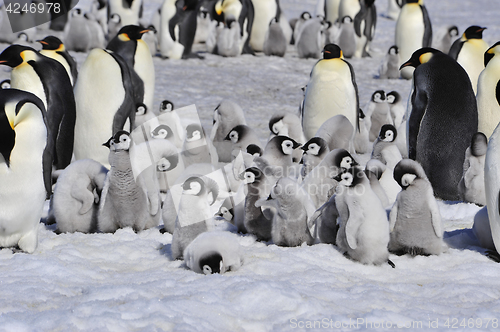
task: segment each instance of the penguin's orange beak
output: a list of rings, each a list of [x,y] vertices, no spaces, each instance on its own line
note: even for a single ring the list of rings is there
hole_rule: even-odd
[[[48,45],[48,43],[42,40],[38,40],[36,41],[44,45]]]
[[[406,62],[401,65],[399,69],[400,70],[404,68],[409,66],[413,66],[413,64],[411,60],[410,60]]]

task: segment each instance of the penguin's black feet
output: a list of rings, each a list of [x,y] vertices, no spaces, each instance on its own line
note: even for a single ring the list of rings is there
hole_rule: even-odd
[[[206,58],[197,53],[188,53],[190,54],[186,54],[182,56],[182,59],[199,59],[203,60]]]
[[[159,228],[159,231],[161,234],[165,234],[167,231],[166,232],[165,228],[161,228],[160,230]]]
[[[496,251],[492,250],[488,250],[484,253],[486,253],[486,256],[492,260],[497,263],[500,263],[500,254]]]
[[[387,263],[393,268],[395,268],[396,267],[394,263],[390,260],[388,260]]]

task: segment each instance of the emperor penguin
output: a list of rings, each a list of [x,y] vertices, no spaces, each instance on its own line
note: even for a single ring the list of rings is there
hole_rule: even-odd
[[[261,199],[254,204],[261,208],[265,216],[272,218],[272,228],[271,232],[273,243],[279,246],[293,247],[302,245],[304,242],[308,245],[314,244],[315,238],[315,228],[311,221],[314,213],[315,209],[306,192],[299,186],[295,180],[283,176],[272,189],[268,199]]]
[[[485,188],[487,211],[492,239],[498,255],[500,251],[500,173],[500,127],[498,124],[489,139],[485,160],[484,179],[485,177]]]
[[[414,52],[421,48],[430,47],[432,40],[432,31],[431,22],[426,8],[424,4],[424,0],[406,0],[406,2],[402,8],[396,24],[395,40],[395,44],[398,48],[400,57],[400,64],[409,59]],[[401,71],[401,76],[405,79],[412,79],[413,68],[407,68]]]
[[[104,32],[93,16],[89,13],[84,13],[82,8],[76,8],[70,11],[69,19],[64,29],[63,36],[62,38],[65,46],[68,51],[87,52],[96,47],[104,47],[105,37]]]
[[[266,33],[264,41],[263,50],[264,54],[268,56],[275,56],[284,57],[286,52],[288,43],[289,43],[277,18],[273,18],[269,24],[269,27]]]
[[[49,218],[56,222],[58,231],[63,233],[72,232],[92,233],[97,231],[97,217],[100,197],[108,170],[102,164],[90,159],[84,159],[73,162],[65,168],[58,178],[50,203]]]
[[[56,60],[62,64],[66,70],[70,79],[72,85],[73,87],[75,83],[77,78],[77,65],[73,57],[69,53],[60,39],[54,36],[48,36],[43,39],[38,41],[42,46],[41,54]]]
[[[477,26],[471,26],[466,29],[461,38],[457,39],[452,45],[448,54],[457,61],[466,71],[471,81],[475,94],[477,90],[478,77],[485,67],[484,62],[484,54],[488,49],[488,45],[482,38],[483,31],[487,28]]]
[[[354,16],[354,27],[356,34],[356,51],[354,55],[357,58],[370,56],[369,52],[370,48],[370,44],[374,37],[377,20],[377,15],[376,8],[375,3],[374,5],[375,0],[360,0],[360,9],[358,13]]]
[[[468,147],[465,153],[465,158],[463,168],[463,175],[461,180],[459,183],[459,191],[464,201],[474,203],[482,206],[486,205],[486,199],[484,187],[484,173],[485,159],[488,145],[487,138],[483,133],[479,132],[473,135],[470,147]]]
[[[324,32],[327,28],[327,25],[321,17],[317,17],[308,20],[302,25],[300,34],[299,34],[295,43],[296,48],[297,52],[299,58],[320,58],[321,51],[325,43],[325,36]]]
[[[325,140],[328,144],[329,150],[333,150],[338,148],[347,150],[350,152],[354,153],[353,138],[355,134],[353,125],[346,116],[340,114],[332,117],[324,122],[320,127],[316,133],[314,137],[319,137]]]
[[[6,65],[12,68],[11,77],[11,87],[17,89],[23,90],[31,92],[41,99],[47,110],[47,120],[49,127],[50,140],[54,143],[52,152],[54,164],[56,169],[62,169],[69,165],[72,159],[76,112],[75,109],[75,100],[70,79],[63,66],[57,61],[41,54],[32,48],[18,45],[11,45],[0,54],[0,64]]]
[[[348,58],[352,58],[356,51],[356,41],[354,23],[353,18],[346,16],[340,19],[340,30],[337,45],[342,49],[344,57]]]
[[[218,193],[218,188],[216,183],[210,178],[194,175],[184,181],[182,185],[182,193],[177,211],[171,249],[173,259],[181,259],[186,248],[198,235],[209,230],[213,216],[210,211],[210,206],[215,203]]]
[[[368,179],[363,171],[360,167],[353,167],[336,176],[339,184],[335,198],[335,203],[339,214],[338,221],[340,226],[337,234],[336,243],[339,249],[344,252],[344,255],[353,260],[366,264],[380,265],[384,263],[388,263],[394,267],[394,265],[389,259],[389,253],[387,247],[389,240],[389,224],[386,212],[378,197],[371,188]]]
[[[230,100],[223,100],[215,109],[213,113],[213,128],[212,126],[210,137],[217,151],[220,162],[231,162],[231,146],[232,142],[225,140],[226,136],[232,129],[238,125],[247,125],[243,110],[238,104]]]
[[[217,273],[222,274],[229,271],[236,271],[242,266],[241,250],[237,236],[228,232],[216,231],[201,233],[186,248],[183,254],[186,266],[195,272],[207,275]]]
[[[358,88],[356,83],[354,71],[350,63],[344,60],[340,47],[334,44],[327,44],[323,50],[323,59],[318,61],[313,68],[310,77],[305,93],[305,99],[302,114],[303,128],[306,139],[312,138],[323,123],[333,116],[340,114],[346,116],[353,126],[356,132],[358,129],[357,122],[359,106]]]
[[[153,109],[154,92],[155,84],[155,71],[152,57],[149,48],[146,43],[142,40],[142,36],[150,30],[136,25],[126,25],[119,31],[117,36],[110,40],[106,48],[114,52],[122,57],[131,69],[132,79],[134,86],[134,90],[138,91],[136,94],[139,99],[135,103],[144,103],[148,109]],[[141,88],[135,86],[143,84]]]
[[[197,16],[198,10],[201,4],[198,0],[177,0],[175,3],[176,10],[174,15],[168,20],[168,30],[171,38],[174,42],[178,41],[183,46],[182,59],[193,58],[200,58],[197,54],[192,52],[192,48],[197,28]]]
[[[116,14],[120,15],[122,26],[130,25],[137,25],[142,16],[143,10],[143,0],[126,0],[122,1],[116,0],[109,0],[108,4],[109,6],[109,16]]]
[[[129,69],[122,57],[112,52],[101,49],[93,49],[88,55],[80,69],[78,79],[74,89],[77,108],[77,118],[75,126],[75,136],[74,151],[75,159],[92,159],[108,167],[109,150],[101,144],[119,131],[125,129],[125,125],[128,120],[132,128],[134,125],[136,105],[133,99],[133,90]]]
[[[110,149],[109,158],[110,169],[106,176],[99,204],[98,219],[98,229],[102,232],[107,232],[111,233],[120,228],[130,227],[137,232],[153,227],[158,226],[161,215],[161,209],[159,197],[159,191],[148,191],[148,179],[140,174],[135,177],[133,171],[130,150],[133,144],[129,133],[125,131],[119,131],[103,144]]]
[[[442,252],[443,246],[443,229],[440,212],[430,183],[423,169],[419,163],[410,159],[403,159],[396,166],[394,170],[394,178],[400,185],[403,189],[398,195],[395,203],[390,213],[390,225],[391,233],[388,247],[390,251],[398,255],[409,254],[413,256],[418,255],[438,255]]]
[[[337,21],[340,17],[339,16],[339,7],[341,0],[324,0],[324,14],[325,20],[333,23]],[[317,14],[319,14],[318,11]]]
[[[386,96],[384,90],[377,90],[372,94],[371,99],[365,109],[366,110],[365,114],[370,117],[371,124],[369,137],[370,141],[375,141],[379,134],[381,127],[385,124],[393,124],[393,122],[390,111],[390,107],[386,101]]]
[[[385,17],[389,18],[393,20],[397,20],[404,2],[404,0],[389,0],[388,2],[388,6]]]
[[[253,50],[257,52],[263,51],[264,47],[265,36],[267,31],[269,27],[269,24],[273,18],[280,18],[281,14],[281,8],[280,10],[279,0],[252,0],[254,10],[254,14],[252,28],[250,35],[249,43]]]
[[[162,5],[160,9],[161,17],[160,21],[159,42],[159,48],[161,56],[165,58],[174,59],[181,59],[184,51],[184,46],[180,42],[178,35],[178,28],[176,32],[177,38],[172,38],[169,27],[171,19],[174,17],[177,11],[176,4],[176,0],[164,0]]]
[[[263,149],[263,147],[258,136],[254,130],[250,127],[246,125],[238,125],[231,129],[225,138],[226,141],[230,141],[232,145],[231,145],[230,149],[231,153],[231,158],[237,155],[240,150],[245,151],[249,145],[254,144]]]
[[[33,253],[38,245],[38,229],[46,196],[43,167],[43,155],[49,139],[44,102],[30,92],[13,89],[0,90],[0,184],[0,243],[0,247],[18,247],[25,252]]]
[[[437,50],[430,48],[422,48],[414,53],[401,67],[411,66],[415,67],[409,117],[407,121],[408,152],[409,158],[417,161],[421,164],[431,183],[436,196],[445,200],[459,200],[458,184],[462,176],[465,152],[478,128],[478,114],[473,89],[467,74],[457,62],[447,55]],[[447,123],[445,131],[442,127],[442,123]],[[443,78],[448,83],[442,85]]]
[[[459,33],[457,25],[451,25],[449,26],[445,26],[440,29],[437,33],[435,40],[433,44],[435,49],[436,48],[444,53],[448,53],[453,43],[456,39]]]
[[[301,174],[303,178],[313,170],[323,159],[330,151],[327,142],[323,139],[319,137],[313,137],[300,148],[304,151],[302,158],[302,162],[303,166],[302,169]]]
[[[353,141],[354,145],[355,152],[359,154],[363,154],[367,153],[371,151],[373,146],[369,139],[369,134],[371,126],[371,119],[365,115],[363,111],[360,108],[358,116],[358,131],[355,132],[355,136]]]
[[[219,30],[217,37],[217,53],[222,56],[229,57],[240,56],[242,49],[240,41],[240,25],[232,15],[227,15],[225,22],[225,26]]]
[[[291,138],[300,144],[304,144],[306,141],[302,128],[301,119],[295,114],[290,112],[286,112],[278,111],[273,114],[269,122],[269,129],[271,130],[271,134],[270,138],[277,136],[287,136]],[[293,162],[299,162],[302,156],[302,150],[295,149],[293,155]]]
[[[262,171],[259,168],[251,167],[246,169],[243,175],[243,182],[246,188],[246,195],[244,207],[244,225],[248,233],[255,235],[258,241],[271,241],[272,219],[265,216],[260,208],[255,206],[255,203],[259,200],[267,197],[271,191],[271,185]]]
[[[302,13],[295,24],[293,34],[293,38],[294,44],[296,44],[299,36],[302,31],[303,26],[306,21],[312,18],[311,13],[310,13],[307,11],[306,11]]]
[[[395,44],[389,48],[387,53],[379,70],[379,79],[398,79],[400,75],[399,70],[399,53],[398,48]]]
[[[500,42],[497,42],[486,51],[484,55],[484,62],[485,68],[481,73],[478,80],[477,98],[478,118],[478,131],[484,133],[489,139],[500,120],[500,96],[499,92],[500,72]]]
[[[340,0],[338,12],[339,17],[342,17],[349,16],[353,18],[358,14],[361,9],[361,7],[360,0]]]

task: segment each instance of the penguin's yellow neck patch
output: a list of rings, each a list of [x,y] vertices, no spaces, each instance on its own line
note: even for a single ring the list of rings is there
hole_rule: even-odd
[[[130,36],[129,38],[128,34],[124,33],[118,35],[119,40],[124,41],[122,42],[130,41]]]
[[[463,42],[467,41],[468,40],[465,34],[465,31],[462,35],[461,39],[459,39]]]
[[[65,51],[65,47],[64,44],[61,43],[57,49],[55,51],[63,52]]]
[[[222,3],[222,1],[221,0],[217,2],[215,6],[215,10],[218,15],[221,15],[223,10]]]
[[[36,60],[36,55],[33,51],[27,50],[21,52],[20,55],[23,60],[23,64],[31,60]]]
[[[421,63],[422,64],[426,63],[432,58],[433,54],[434,53],[428,52],[423,54],[419,57],[420,64]]]

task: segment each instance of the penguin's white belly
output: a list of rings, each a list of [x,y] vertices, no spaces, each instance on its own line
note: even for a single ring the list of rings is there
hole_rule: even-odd
[[[109,168],[109,149],[101,144],[108,141],[112,134],[112,129],[113,119],[117,111],[123,102],[125,95],[120,67],[110,55],[106,54],[101,54],[106,51],[99,49],[94,49],[90,53],[82,67],[75,87],[76,115],[74,152],[76,160],[89,158],[99,162]]]
[[[499,143],[500,135],[500,128],[498,125],[489,140],[485,161],[485,187],[486,201],[488,209],[488,215],[493,241],[498,252],[500,249],[500,224],[499,203],[500,181],[500,141]]]
[[[252,0],[254,7],[254,21],[252,27],[250,41],[250,46],[256,51],[263,51],[265,36],[269,26],[270,21],[276,16],[277,7],[275,0]]]
[[[348,65],[342,67],[338,66],[337,70],[323,70],[320,68],[315,68],[307,87],[305,98],[303,120],[304,133],[307,139],[309,139],[314,136],[321,125],[330,118],[336,115],[342,114],[350,121],[354,128],[356,128],[356,118],[357,114],[356,105],[356,93],[351,81],[351,76]],[[319,62],[316,67],[321,66]]]
[[[489,138],[500,121],[500,106],[496,98],[496,85],[500,79],[500,75],[494,75],[489,71],[485,70],[479,77],[478,82],[477,104],[478,108],[478,131],[484,133]],[[490,61],[496,61],[494,59]]]
[[[425,28],[423,20],[423,15],[419,5],[407,5],[404,6],[401,12],[396,25],[396,38],[395,42],[399,49],[400,65],[410,59],[410,58],[415,51],[422,48],[424,32]],[[414,70],[412,67],[406,67],[401,72],[403,77],[408,79],[411,78]]]
[[[154,94],[155,82],[155,72],[154,65],[149,48],[145,42],[141,40],[138,40],[136,52],[134,59],[134,67],[139,77],[143,80],[144,84],[144,103],[147,107],[148,111],[152,111],[153,109]]]
[[[484,54],[488,48],[488,45],[482,40],[472,39],[464,43],[461,51],[458,56],[457,61],[466,71],[471,81],[472,86],[475,94],[477,92],[477,88],[478,80],[479,76],[484,68]]]
[[[340,0],[324,0],[326,1],[325,5],[326,9],[325,16],[326,20],[335,23],[335,22],[339,16],[339,10]]]
[[[342,18],[346,16],[350,16],[353,20],[358,12],[359,12],[361,8],[359,0],[340,0],[339,9],[339,17]]]
[[[30,92],[34,94],[42,100],[46,109],[47,109],[47,102],[45,93],[42,82],[38,75],[32,67],[28,64],[22,64],[12,70],[11,75],[11,88]]]

